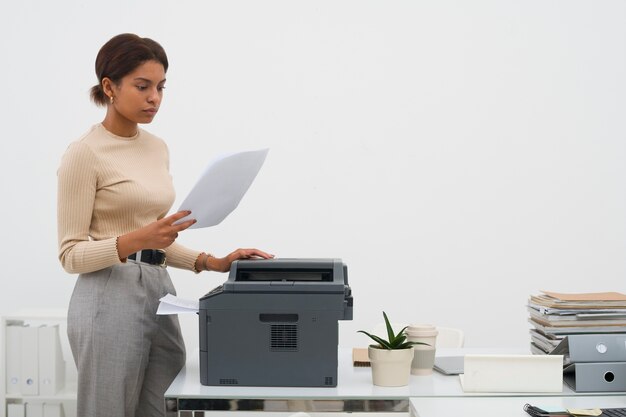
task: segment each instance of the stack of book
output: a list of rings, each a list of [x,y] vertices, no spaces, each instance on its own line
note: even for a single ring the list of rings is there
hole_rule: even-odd
[[[530,329],[531,339],[531,351],[536,354],[549,354],[567,335],[580,334],[593,334],[626,333],[626,295],[614,292],[596,293],[567,294],[542,291],[542,294],[530,296],[527,307],[530,314],[529,322],[534,327]]]

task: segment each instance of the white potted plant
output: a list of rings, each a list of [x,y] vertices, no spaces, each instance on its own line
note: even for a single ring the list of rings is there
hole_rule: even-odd
[[[406,326],[396,334],[391,325],[385,312],[383,312],[387,333],[387,339],[374,335],[360,329],[359,332],[365,334],[377,343],[368,346],[368,354],[371,365],[373,384],[380,386],[404,386],[408,384],[414,352],[413,345],[423,343],[407,341],[407,337],[405,333]]]

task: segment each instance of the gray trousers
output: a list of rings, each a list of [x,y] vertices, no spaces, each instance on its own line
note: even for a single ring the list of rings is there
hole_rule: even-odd
[[[157,316],[156,312],[160,298],[168,293],[176,294],[166,268],[128,261],[124,264],[119,264],[96,272],[79,275],[70,303],[68,314],[68,334],[71,348],[78,371],[77,415],[81,417],[149,417],[164,416],[164,393],[185,362],[185,350],[177,315]]]

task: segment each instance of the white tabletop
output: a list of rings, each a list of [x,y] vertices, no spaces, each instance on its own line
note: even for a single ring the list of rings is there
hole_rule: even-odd
[[[626,407],[626,397],[622,396],[578,396],[556,397],[508,397],[486,398],[469,397],[447,398],[410,398],[410,411],[411,417],[434,417],[451,416],[482,417],[530,417],[522,408],[526,403],[551,411],[560,411],[570,408],[619,408]]]
[[[503,396],[517,395],[508,393],[464,393],[458,376],[447,376],[434,371],[432,375],[424,376],[411,375],[409,385],[402,387],[379,387],[372,384],[371,368],[352,366],[351,349],[341,347],[338,352],[338,387],[256,387],[234,386],[205,386],[200,383],[198,352],[189,357],[186,365],[165,393],[165,398],[241,399],[325,399],[330,400],[347,399],[407,399],[411,397]],[[493,349],[465,349],[459,350],[440,349],[437,355],[444,356],[466,353],[512,353],[511,350]],[[562,393],[545,393],[519,394],[518,396],[531,395],[544,396],[571,396],[577,394],[565,386]],[[515,352],[520,353],[518,348]]]
[[[369,412],[391,412],[412,413],[412,417],[458,416],[506,417],[529,416],[522,410],[525,403],[541,407],[591,408],[598,407],[626,407],[626,398],[623,393],[576,393],[564,385],[562,392],[553,393],[464,393],[458,376],[448,376],[435,372],[427,376],[410,376],[409,385],[402,387],[379,387],[372,384],[371,367],[353,367],[351,349],[341,347],[338,352],[338,387],[256,387],[234,386],[205,386],[200,383],[198,352],[194,353],[165,394],[167,415],[191,415],[188,410],[222,410],[241,411],[245,410],[279,412],[283,411],[332,412]],[[506,354],[530,353],[521,349],[465,349],[439,349],[437,356],[453,356],[471,353]]]

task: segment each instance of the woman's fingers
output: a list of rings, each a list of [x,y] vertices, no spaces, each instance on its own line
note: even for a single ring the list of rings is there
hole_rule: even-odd
[[[188,216],[192,213],[191,212],[190,210],[183,210],[185,211],[180,211],[166,217],[160,220],[162,222],[171,226],[172,225],[183,218]]]
[[[172,228],[172,232],[178,237],[178,232],[182,231],[186,229],[192,225],[196,223],[197,219],[189,219],[184,221],[178,222],[180,220],[190,215],[192,211],[186,210],[184,211],[180,211],[164,218],[160,220],[162,222],[166,225]]]
[[[265,259],[270,259],[274,257],[274,255],[265,252],[255,248],[250,248],[252,249],[239,249],[236,251],[238,255],[238,259],[245,259],[250,258],[257,257]]]
[[[182,231],[188,228],[192,225],[196,223],[197,221],[196,219],[192,219],[184,222],[182,222],[172,226],[173,230],[176,230],[174,231],[178,232]]]

